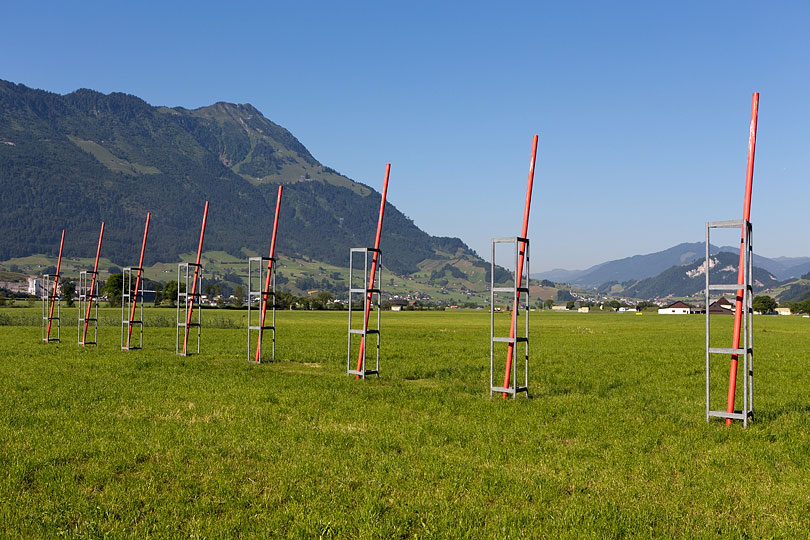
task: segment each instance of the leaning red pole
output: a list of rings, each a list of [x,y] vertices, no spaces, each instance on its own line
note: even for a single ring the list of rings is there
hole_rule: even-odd
[[[82,344],[83,345],[86,339],[93,300],[93,294],[95,290],[97,279],[97,275],[100,253],[104,231],[105,223],[102,221],[98,244],[90,290],[88,297],[87,307]]]
[[[746,188],[743,215],[743,220],[746,222],[750,220],[750,213],[756,140],[759,96],[759,92],[754,92],[752,96],[752,102],[746,178]],[[734,330],[732,348],[739,348],[743,311],[743,301],[744,289],[737,289],[735,307]],[[738,360],[738,355],[734,354],[731,358],[729,387],[728,391],[727,412],[734,413],[734,408]],[[738,277],[738,284],[743,285],[745,278],[745,244],[748,231],[745,222],[741,229],[741,238]],[[727,418],[726,425],[730,425],[733,419]]]
[[[385,178],[382,195],[374,247],[372,262],[368,287],[369,290],[374,288],[374,284],[378,261],[379,250],[386,197],[391,165],[389,162],[386,166]],[[364,318],[364,328],[367,328],[368,324],[372,298],[372,293],[368,292],[366,296]],[[362,369],[365,350],[365,336],[361,337],[357,366],[357,371]],[[355,377],[360,379],[360,374]]]
[[[138,292],[140,289],[140,283],[142,274],[144,257],[151,214],[149,211],[147,214],[145,227],[139,261],[135,287],[133,296],[132,297],[132,305],[129,320],[130,322],[128,330],[126,346],[129,350],[133,326],[132,322],[135,316]],[[133,294],[131,290],[129,294]]]
[[[53,294],[50,301],[46,339],[50,340],[50,333],[55,301],[58,289],[58,283],[60,274],[61,260],[65,235],[65,230],[63,228],[61,237],[56,272],[54,280],[54,285]]]
[[[197,283],[198,282],[201,256],[208,211],[209,207],[209,201],[206,201],[205,204],[200,237],[197,254],[194,275],[194,279],[192,283],[192,290],[189,297],[187,320],[183,349],[183,354],[186,354],[189,332],[192,316]]]
[[[527,238],[529,217],[537,149],[538,143],[538,136],[534,134],[532,148],[525,203],[521,238]],[[521,287],[522,276],[525,257],[525,242],[520,241],[519,244],[518,266],[516,270],[515,285],[517,289]],[[508,345],[506,366],[504,380],[504,388],[508,387],[509,383],[514,351],[514,342],[510,342]],[[514,339],[516,335],[516,324],[519,305],[519,295],[516,295],[514,301],[512,312],[510,331],[510,338]],[[503,397],[508,396],[504,392]]]
[[[278,224],[283,186],[279,185],[278,189],[275,213],[269,258],[264,289],[264,293],[262,297],[262,304],[257,346],[255,358],[255,362],[260,362],[261,358],[261,347],[267,307],[267,300],[269,296],[269,291],[271,283],[271,278]]]

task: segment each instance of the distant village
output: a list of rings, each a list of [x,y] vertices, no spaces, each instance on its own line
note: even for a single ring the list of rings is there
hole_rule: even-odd
[[[559,312],[589,313],[593,310],[626,313],[656,312],[662,315],[685,315],[706,314],[706,307],[702,298],[695,299],[693,305],[683,300],[661,299],[640,302],[636,299],[586,295],[574,290],[560,290],[564,297],[569,299],[565,301],[537,298],[531,308]],[[472,301],[454,302],[443,299],[436,301],[427,293],[413,292],[406,294],[387,295],[381,302],[382,310],[403,311],[429,309],[483,309],[488,306]],[[348,309],[347,298],[336,298],[329,292],[311,290],[304,298],[287,293],[283,309]],[[30,276],[16,281],[0,281],[0,297],[7,296],[32,299],[41,297],[46,294],[43,277]],[[203,294],[200,300],[202,305],[210,307],[241,306],[252,298],[253,304],[257,303],[256,299],[237,292],[236,294]],[[754,313],[779,315],[804,314],[808,311],[801,305],[780,307],[768,296],[764,308],[754,305]],[[709,305],[709,315],[733,315],[736,309],[735,303],[721,296]],[[159,298],[159,291],[145,289],[142,301],[153,304]],[[511,302],[501,302],[495,305],[494,311],[508,311],[512,309]],[[164,298],[162,302],[173,305],[173,299]],[[465,288],[465,292],[468,296],[476,292]],[[107,301],[107,297],[101,296],[100,300]]]

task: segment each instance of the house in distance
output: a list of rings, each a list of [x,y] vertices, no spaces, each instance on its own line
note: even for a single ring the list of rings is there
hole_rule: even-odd
[[[677,301],[667,306],[658,309],[658,314],[684,314],[689,315],[692,311],[692,307],[681,301]]]

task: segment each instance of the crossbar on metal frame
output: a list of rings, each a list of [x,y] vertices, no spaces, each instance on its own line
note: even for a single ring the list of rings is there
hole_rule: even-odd
[[[97,272],[93,271],[81,271],[79,275],[78,288],[78,318],[77,322],[78,330],[78,345],[82,346],[89,345],[97,345],[98,335],[98,292],[99,287],[98,280],[93,280],[94,274],[97,279]],[[92,323],[94,333],[92,341],[85,341],[86,337],[83,330],[86,321],[88,326]],[[91,317],[87,318],[88,306],[90,303]]]
[[[142,278],[138,284],[137,276],[134,280],[139,290],[134,290],[133,280],[133,272],[138,273],[142,273],[144,269],[136,267],[123,268],[122,301],[121,341],[121,350],[135,350],[143,348],[143,313],[144,281]],[[132,340],[129,334],[131,326],[138,326],[138,346],[132,345]],[[135,301],[138,319],[130,319],[132,316],[132,305]],[[129,337],[129,346],[127,344]]]
[[[50,275],[46,273],[43,277],[44,282],[41,295],[42,303],[42,342],[60,342],[61,316],[61,295],[52,293],[54,281],[58,281],[60,275],[56,274]],[[56,326],[56,337],[50,337],[47,330],[49,322],[55,322]],[[51,316],[49,310],[50,302],[54,302],[56,309],[56,316]]]
[[[752,236],[752,225],[750,221],[739,220],[706,222],[706,237],[705,257],[706,264],[705,291],[706,325],[706,419],[708,423],[711,417],[716,417],[735,420],[742,420],[745,428],[753,417],[753,312],[752,263],[753,259]],[[743,227],[747,230],[743,246],[744,256],[744,284],[711,284],[709,275],[710,245],[710,230],[716,228],[734,228],[739,229]],[[726,356],[735,354],[743,357],[743,410],[731,412],[710,409],[710,357],[713,353]],[[736,292],[743,289],[742,348],[710,347],[710,319],[711,291]]]
[[[495,393],[505,393],[511,395],[513,399],[522,391],[529,397],[528,383],[529,373],[529,309],[530,305],[529,296],[529,239],[520,237],[492,238],[491,264],[490,303],[490,397]],[[499,342],[516,344],[523,342],[525,347],[524,358],[524,386],[517,386],[517,361],[512,361],[509,387],[496,386],[494,380],[495,375],[494,364],[494,344]],[[521,307],[520,299],[525,297],[525,302],[522,306],[525,314],[524,336],[517,336],[517,324],[514,338],[508,336],[504,337],[495,336],[495,293],[512,293],[512,306]],[[496,244],[514,244],[514,268],[512,285],[505,287],[495,287],[496,261]],[[517,287],[518,278],[517,274],[518,262],[521,244],[525,245],[525,256],[521,281],[525,286]],[[515,357],[517,352],[515,347]]]
[[[381,273],[381,250],[373,248],[351,248],[349,264],[349,287],[348,306],[349,310],[348,329],[347,375],[357,375],[364,379],[368,375],[376,375],[379,379],[380,357]],[[352,369],[352,335],[360,335],[365,345],[360,370]],[[363,306],[363,328],[352,328],[352,321],[353,305],[352,294],[361,294]],[[354,263],[355,254],[362,253],[364,262],[363,287],[353,287]],[[376,360],[375,369],[366,369],[366,359],[368,355],[369,343],[367,338],[369,334],[375,334],[377,338],[376,343]],[[365,304],[371,295],[370,308],[376,310],[376,328],[372,329],[368,327],[368,320],[365,316]],[[370,260],[376,252],[377,258],[377,266],[374,285],[369,289],[369,270]]]
[[[186,333],[186,328],[197,327],[197,348],[196,352],[198,355],[200,351],[201,331],[201,306],[203,270],[202,264],[192,263],[179,263],[177,284],[178,282],[176,320],[177,324],[176,331],[176,354],[184,356],[189,356],[188,349],[184,352],[180,344],[181,340],[180,335],[182,329],[184,340]],[[192,302],[197,305],[197,314],[198,318],[197,322],[188,323],[189,310],[192,304]],[[199,266],[199,273],[191,270]],[[196,286],[194,286],[195,274],[197,279]],[[181,320],[181,303],[183,315]],[[180,285],[184,285],[185,291],[180,291],[184,288]],[[192,294],[192,290],[197,291]]]
[[[250,257],[248,263],[248,354],[249,360],[253,361],[252,346],[252,331],[257,331],[257,336],[265,330],[271,330],[271,361],[275,361],[275,349],[276,293],[276,259],[268,257]],[[271,320],[273,324],[261,326],[262,301],[272,302],[267,306],[272,308]],[[265,293],[264,286],[266,280],[267,262],[274,261],[271,266],[270,287],[269,291]],[[258,301],[258,309],[259,323],[255,325],[252,324],[253,313],[252,308],[254,301]],[[257,288],[252,287],[257,280]],[[264,341],[262,336],[262,345]]]

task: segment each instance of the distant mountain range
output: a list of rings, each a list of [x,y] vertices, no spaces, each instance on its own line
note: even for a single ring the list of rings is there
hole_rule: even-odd
[[[218,103],[193,110],[152,106],[137,97],[121,93],[104,94],[83,88],[64,96],[0,80],[0,247],[0,261],[39,253],[51,256],[57,253],[61,228],[66,228],[65,252],[67,257],[86,257],[94,255],[100,221],[107,221],[102,254],[123,267],[136,264],[147,210],[153,212],[145,265],[180,260],[180,254],[196,250],[204,201],[212,201],[204,245],[206,250],[219,250],[243,259],[247,253],[268,254],[277,187],[284,184],[277,249],[280,255],[347,267],[350,247],[373,245],[381,194],[319,163],[292,133],[267,119],[250,104]],[[489,266],[457,238],[434,237],[423,231],[393,205],[387,204],[381,244],[385,267],[401,275],[411,275],[431,261],[430,268],[464,261],[482,269]],[[394,164],[391,182],[398,182]],[[380,157],[380,177],[386,161]]]
[[[695,295],[705,290],[705,270],[704,257],[688,264],[672,267],[654,277],[639,280],[632,283],[625,282],[622,286],[620,294],[627,297],[645,299],[654,299],[666,297],[685,297]],[[738,278],[738,271],[739,255],[726,251],[722,251],[710,256],[710,278],[712,283],[736,283]],[[753,267],[753,283],[755,293],[774,286],[779,282],[773,274],[757,265]]]
[[[665,250],[653,253],[628,257],[599,264],[583,270],[571,270],[557,269],[531,275],[537,279],[544,279],[555,282],[563,282],[582,287],[599,288],[607,284],[632,282],[655,277],[669,269],[703,259],[705,255],[705,242],[682,243]],[[810,257],[787,257],[769,258],[754,254],[754,265],[770,273],[775,279],[780,281],[798,277],[810,271]],[[728,246],[720,247],[712,245],[709,250],[713,254],[721,252],[738,253],[740,249]]]

